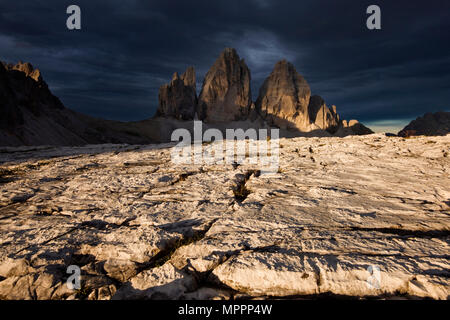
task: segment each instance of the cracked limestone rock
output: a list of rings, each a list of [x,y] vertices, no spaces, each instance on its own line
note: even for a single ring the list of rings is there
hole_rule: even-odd
[[[363,136],[279,139],[279,171],[273,175],[257,174],[259,167],[250,161],[239,165],[214,163],[194,165],[171,162],[172,144],[128,146],[124,145],[99,145],[73,148],[43,147],[4,148],[0,154],[0,299],[177,299],[296,298],[337,297],[389,299],[394,298],[415,299],[419,298],[448,299],[450,291],[449,272],[450,214],[450,136],[401,138],[372,134]],[[81,290],[67,289],[67,269],[72,264],[81,268]],[[219,142],[212,142],[203,148],[219,148]]]

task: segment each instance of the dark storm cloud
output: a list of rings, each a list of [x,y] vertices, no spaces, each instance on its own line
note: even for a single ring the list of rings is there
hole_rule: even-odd
[[[70,108],[99,117],[124,120],[138,120],[152,116],[157,108],[158,86],[169,81],[173,72],[183,72],[188,65],[196,66],[199,87],[205,74],[224,47],[235,47],[250,67],[252,74],[252,91],[255,98],[262,83],[278,60],[285,58],[293,62],[299,72],[308,80],[314,93],[323,96],[329,105],[335,104],[344,118],[357,118],[364,121],[413,118],[428,111],[449,110],[450,87],[450,25],[448,1],[356,1],[352,0],[330,1],[309,0],[305,1],[235,0],[221,1],[146,1],[142,0],[66,1],[59,0],[31,1],[20,0],[12,1],[0,0],[0,59],[12,62],[19,60],[29,61],[41,69],[52,90]],[[82,31],[70,31],[66,29],[66,7],[71,4],[78,4],[82,10]],[[366,27],[366,7],[371,4],[378,4],[382,11],[382,31],[369,31]]]

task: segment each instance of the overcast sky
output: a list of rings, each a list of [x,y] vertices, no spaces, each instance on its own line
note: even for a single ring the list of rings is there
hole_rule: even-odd
[[[98,117],[121,120],[140,120],[153,116],[157,107],[159,86],[169,81],[174,71],[183,72],[187,66],[194,65],[199,89],[204,75],[225,47],[234,47],[251,69],[253,95],[255,100],[260,86],[277,61],[284,58],[292,62],[309,83],[313,93],[322,96],[329,105],[335,104],[343,119],[355,118],[374,127],[398,128],[420,115],[441,110],[450,111],[450,0],[409,1],[321,0],[228,0],[182,1],[160,0],[88,0],[0,0],[0,59],[7,62],[28,61],[40,69],[54,94],[69,108]],[[82,30],[70,32],[66,27],[66,7],[71,4],[80,5],[82,12]],[[381,8],[382,30],[371,31],[366,28],[366,8],[371,4],[378,4]]]

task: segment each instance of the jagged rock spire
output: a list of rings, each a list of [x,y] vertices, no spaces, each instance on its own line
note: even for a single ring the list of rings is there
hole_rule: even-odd
[[[252,103],[250,83],[251,78],[250,71],[243,59],[240,59],[235,49],[231,48],[226,48],[220,55],[208,72],[205,77],[199,99],[197,111],[200,119],[210,122],[232,121],[237,120],[246,119],[249,113],[250,107]]]
[[[170,83],[160,87],[159,92],[159,105],[157,113],[157,116],[161,116],[172,117],[183,120],[190,120],[194,119],[195,112],[197,104],[197,100],[195,78],[195,71],[193,67],[188,67],[185,73],[180,76],[175,72]]]
[[[311,93],[310,88],[306,80],[298,73],[293,65],[285,60],[278,61],[273,70],[262,86],[260,90],[258,98],[256,102],[256,108],[263,118],[270,124],[275,125],[283,129],[290,128],[295,128],[303,131],[307,131],[311,128],[308,110],[308,106]]]

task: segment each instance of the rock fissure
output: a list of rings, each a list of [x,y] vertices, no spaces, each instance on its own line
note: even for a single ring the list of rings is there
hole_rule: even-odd
[[[182,237],[173,241],[169,241],[169,244],[161,250],[153,257],[148,262],[141,265],[138,269],[138,273],[142,271],[159,267],[163,265],[170,260],[173,255],[179,248],[199,241],[203,239],[206,235],[213,225],[218,219],[214,219],[206,225],[205,229],[197,231],[193,231],[191,235]]]
[[[244,175],[238,175],[237,177],[237,181],[236,185],[232,188],[235,199],[238,203],[240,203],[244,201],[248,196],[251,192],[247,187],[246,184],[248,181],[252,176],[259,177],[262,171],[258,170],[247,170]]]

